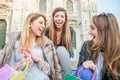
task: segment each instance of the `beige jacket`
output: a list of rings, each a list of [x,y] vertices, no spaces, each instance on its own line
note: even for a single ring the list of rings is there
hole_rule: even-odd
[[[53,45],[52,41],[51,41],[46,37],[44,37],[44,43],[45,43],[43,48],[43,52],[51,68],[52,74],[52,80],[62,80],[62,76],[60,64],[59,64],[57,55],[55,49],[54,45]],[[9,40],[7,44],[5,46],[2,52],[1,54],[0,52],[0,66],[1,68],[4,64],[8,63],[9,60],[12,52],[13,46],[14,48],[15,41],[19,39],[20,37],[20,32],[16,32],[8,34],[8,40]]]

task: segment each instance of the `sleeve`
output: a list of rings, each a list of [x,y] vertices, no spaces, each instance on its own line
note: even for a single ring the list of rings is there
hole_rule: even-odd
[[[4,66],[5,64],[9,62],[10,56],[11,56],[14,45],[14,39],[11,40],[10,38],[10,41],[7,42],[4,47],[0,53],[0,67]]]
[[[62,78],[61,67],[58,61],[58,59],[55,49],[54,45],[53,47],[54,55],[54,64],[56,77],[56,80],[62,80]]]
[[[15,64],[15,62],[16,58],[15,60],[16,56],[15,58],[16,51],[15,53],[15,48],[13,48],[11,56],[9,62],[8,63],[12,68]]]
[[[74,53],[72,48],[69,52],[70,56],[70,58],[74,58]]]
[[[3,63],[3,59],[5,55],[5,52],[4,54],[2,49],[0,52],[0,67],[1,67]]]
[[[48,70],[43,70],[45,74],[50,75],[50,64],[49,66],[48,62],[45,61],[45,65],[46,63],[48,67]]]
[[[78,65],[77,66],[83,65],[82,64],[83,62],[89,59],[90,56],[87,50],[87,47],[88,41],[85,41],[82,46],[81,51],[79,53],[79,58]]]
[[[13,67],[19,62],[16,57],[18,55],[17,51],[18,51],[19,40],[18,39],[15,43],[14,47],[13,45],[12,53],[8,62],[8,64],[12,67]]]

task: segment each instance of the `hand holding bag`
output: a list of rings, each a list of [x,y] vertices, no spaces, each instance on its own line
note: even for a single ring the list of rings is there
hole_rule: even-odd
[[[76,71],[75,74],[76,77],[78,77],[83,80],[95,80],[96,75],[96,71],[93,72],[92,70],[84,68],[83,66],[79,66]]]
[[[19,71],[14,75],[9,79],[11,80],[24,80],[28,71],[28,67],[29,63],[27,61],[26,66],[26,67],[24,71]]]

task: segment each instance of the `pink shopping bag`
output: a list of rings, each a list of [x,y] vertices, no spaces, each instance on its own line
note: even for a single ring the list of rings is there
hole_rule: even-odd
[[[12,75],[12,70],[10,66],[6,64],[0,69],[0,80],[8,80]]]

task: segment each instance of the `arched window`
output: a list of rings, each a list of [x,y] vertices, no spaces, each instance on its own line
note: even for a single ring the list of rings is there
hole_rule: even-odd
[[[6,21],[2,19],[0,19],[0,49],[2,49],[3,48],[5,44],[5,39],[6,41],[5,37],[6,39]]]
[[[39,8],[40,12],[45,12],[46,10],[46,0],[40,0]]]
[[[67,0],[66,4],[67,8],[68,13],[69,12],[73,12],[73,2],[71,0]]]

